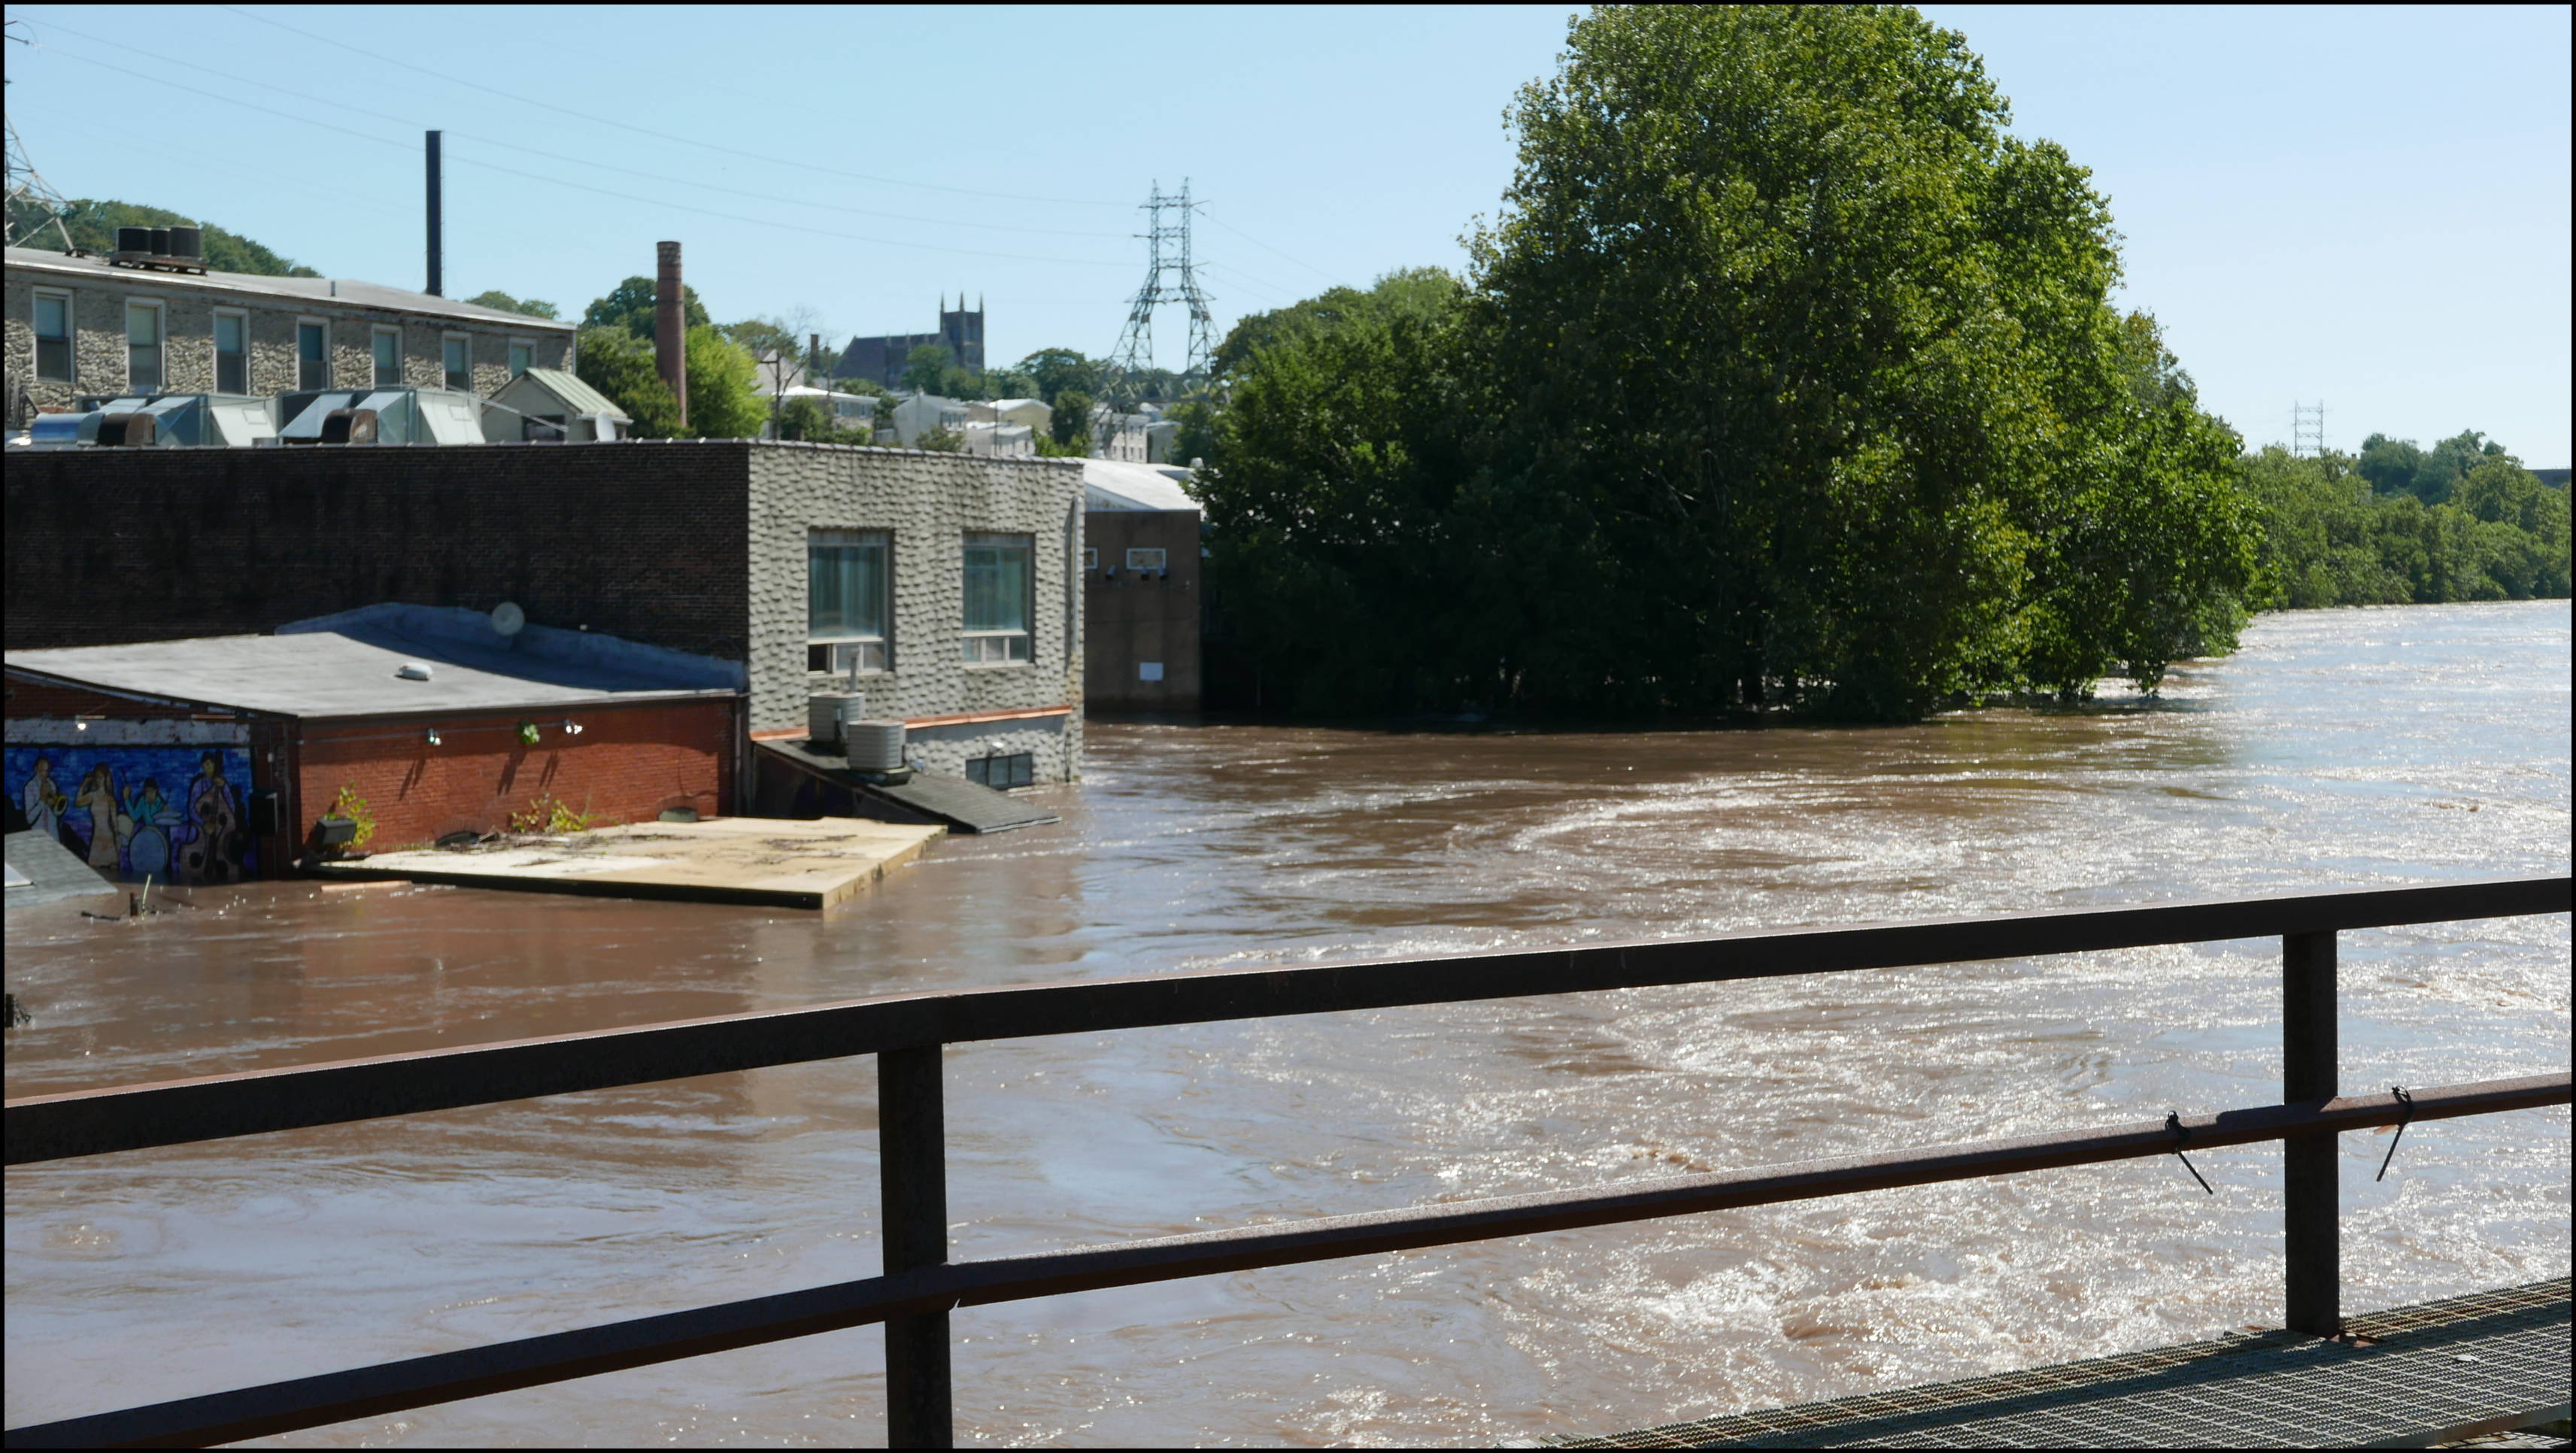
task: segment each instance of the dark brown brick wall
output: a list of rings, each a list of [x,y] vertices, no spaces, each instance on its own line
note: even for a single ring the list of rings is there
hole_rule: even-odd
[[[164,720],[201,718],[227,721],[235,719],[231,710],[206,710],[183,705],[137,701],[92,690],[32,681],[10,675],[5,686],[6,717],[10,719],[41,718],[57,719],[90,716],[122,720]]]
[[[1200,708],[1200,659],[1200,515],[1181,511],[1092,511],[1085,514],[1084,545],[1095,552],[1102,568],[1085,571],[1085,703],[1089,708],[1189,712]],[[1125,566],[1128,549],[1164,548],[1170,577],[1145,580]],[[1139,662],[1161,661],[1165,675],[1159,683],[1138,680]]]
[[[299,833],[308,834],[347,783],[366,801],[378,825],[368,848],[377,852],[424,844],[452,831],[500,831],[510,816],[548,795],[603,824],[652,820],[663,809],[686,806],[710,817],[735,812],[732,788],[734,698],[716,698],[674,703],[585,708],[567,713],[585,729],[575,738],[561,732],[562,711],[535,719],[542,740],[532,747],[519,740],[520,712],[439,720],[440,744],[429,745],[423,724],[410,720],[317,723],[306,726],[297,756]]]
[[[6,469],[6,647],[12,650],[270,631],[283,623],[387,601],[483,609],[513,599],[539,624],[588,628],[701,654],[742,660],[748,617],[748,447],[739,442],[463,446],[458,448],[14,451]]]

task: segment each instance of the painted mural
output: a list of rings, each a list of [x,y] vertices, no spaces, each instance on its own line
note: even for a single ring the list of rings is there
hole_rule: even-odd
[[[45,832],[103,872],[131,878],[195,884],[234,883],[255,875],[255,850],[246,815],[251,780],[248,751],[239,747],[171,746],[7,746],[4,752],[9,825]]]

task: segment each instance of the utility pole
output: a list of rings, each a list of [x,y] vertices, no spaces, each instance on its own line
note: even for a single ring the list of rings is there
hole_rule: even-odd
[[[2322,457],[2325,451],[2324,421],[2325,406],[2321,400],[2314,405],[2294,404],[2294,420],[2292,449],[2293,457]]]
[[[35,169],[12,119],[6,120],[6,200],[5,233],[6,245],[14,247],[33,241],[49,227],[67,254],[76,250],[63,219],[70,209],[69,204]],[[5,37],[12,42],[33,47],[33,42],[23,31],[24,21],[9,21]]]

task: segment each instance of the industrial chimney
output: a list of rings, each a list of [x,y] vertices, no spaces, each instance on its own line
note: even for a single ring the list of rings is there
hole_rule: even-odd
[[[676,241],[657,242],[656,323],[656,355],[659,374],[671,389],[677,403],[679,425],[685,429],[687,422],[685,339],[686,328],[680,242]]]
[[[443,245],[441,144],[443,132],[429,129],[426,133],[426,160],[427,294],[443,297]]]

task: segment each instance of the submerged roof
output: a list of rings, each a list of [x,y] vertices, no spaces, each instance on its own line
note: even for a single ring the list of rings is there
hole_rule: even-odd
[[[457,318],[535,331],[574,332],[578,325],[468,303],[441,296],[355,280],[120,267],[100,258],[76,256],[49,250],[12,247],[5,249],[8,268],[112,280],[148,290],[184,289],[290,298],[316,303],[387,309]]]
[[[305,718],[520,709],[562,709],[634,700],[736,694],[743,681],[741,665],[595,634],[525,625],[515,637],[503,638],[479,611],[383,604],[281,628],[280,634],[226,636],[121,645],[19,651],[6,654],[7,670],[128,696]],[[407,679],[396,673],[406,666],[427,667],[428,680]]]
[[[1122,461],[1091,458],[1081,461],[1086,489],[1086,509],[1096,511],[1200,511],[1200,504],[1186,492],[1172,474],[1188,475],[1188,470]]]

